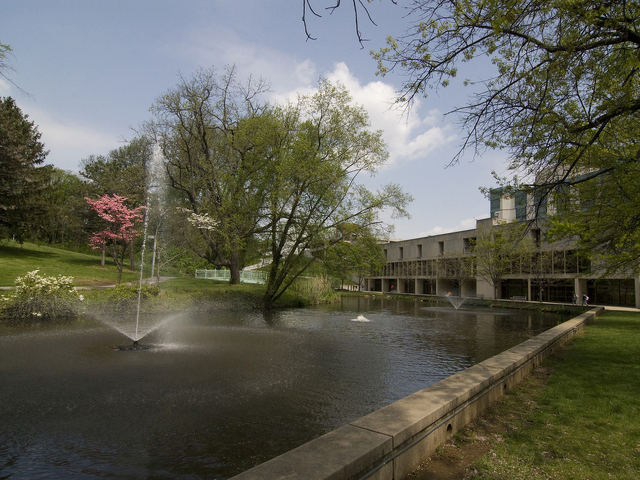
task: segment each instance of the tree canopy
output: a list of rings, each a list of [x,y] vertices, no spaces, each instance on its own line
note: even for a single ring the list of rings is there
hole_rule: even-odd
[[[262,237],[271,256],[265,304],[272,304],[322,253],[323,249],[342,240],[342,227],[350,224],[357,230],[379,233],[385,227],[378,215],[387,208],[396,216],[409,216],[405,208],[412,199],[398,185],[390,184],[375,192],[369,191],[358,181],[360,176],[374,173],[386,162],[388,155],[381,131],[371,131],[367,112],[360,105],[355,105],[344,86],[321,79],[318,91],[311,95],[299,97],[297,102],[276,109],[276,114],[285,128],[279,143],[276,167],[273,171],[267,206],[267,231]]]
[[[239,80],[234,67],[228,67],[221,75],[214,69],[201,69],[188,78],[182,77],[177,86],[159,97],[151,108],[154,119],[146,124],[146,129],[159,145],[166,160],[166,170],[169,183],[180,195],[188,218],[199,234],[188,238],[194,252],[214,265],[231,269],[231,283],[240,283],[240,270],[244,267],[246,254],[255,235],[264,228],[262,204],[271,185],[266,183],[266,176],[272,156],[269,151],[274,125],[259,97],[268,87],[264,81],[249,79],[244,83]]]
[[[14,235],[19,241],[22,237],[25,229],[40,208],[35,201],[37,197],[36,193],[46,185],[50,172],[50,168],[45,166],[39,167],[44,161],[49,151],[44,151],[44,145],[40,140],[41,136],[33,122],[28,122],[28,115],[23,114],[11,97],[5,97],[0,100],[0,236]]]
[[[230,269],[232,283],[240,282],[240,271],[247,263],[268,257],[270,262],[265,304],[270,306],[321,253],[323,249],[339,240],[339,226],[349,223],[377,232],[382,224],[377,214],[386,207],[403,216],[409,198],[397,185],[384,186],[380,192],[370,192],[356,181],[360,174],[374,172],[386,161],[388,154],[380,132],[371,131],[367,114],[362,107],[354,105],[345,87],[321,80],[316,94],[299,96],[297,101],[281,105],[268,105],[259,99],[268,86],[263,80],[240,82],[233,67],[228,67],[221,75],[213,69],[202,69],[157,99],[152,109],[155,118],[145,126],[162,148],[169,184],[180,198],[184,222],[191,225],[196,234],[186,233],[185,238],[194,251],[213,265]]]
[[[477,275],[487,281],[494,289],[494,298],[499,298],[498,292],[502,279],[511,272],[513,263],[525,259],[528,263],[535,247],[531,239],[526,236],[527,225],[523,223],[513,222],[499,225],[494,228],[486,226],[479,230],[473,250],[475,257]]]
[[[91,207],[106,224],[106,229],[94,233],[90,240],[91,247],[96,250],[103,250],[108,249],[118,269],[117,284],[121,281],[125,253],[129,245],[140,233],[136,228],[136,223],[143,221],[145,206],[139,206],[133,209],[129,208],[125,205],[126,198],[116,195],[105,195],[96,200],[84,198]]]
[[[469,102],[452,110],[459,118],[464,135],[460,150],[453,163],[468,149],[480,154],[487,148],[505,148],[510,154],[509,167],[515,186],[536,188],[540,200],[574,192],[569,204],[580,198],[575,193],[577,185],[588,185],[589,191],[605,189],[600,197],[571,211],[574,229],[563,229],[562,234],[579,236],[584,246],[608,254],[615,254],[623,244],[633,244],[640,228],[638,209],[624,208],[630,194],[637,204],[638,191],[620,185],[620,175],[630,180],[637,175],[640,158],[640,3],[621,0],[602,1],[582,0],[487,0],[415,0],[412,14],[413,26],[402,38],[389,38],[387,47],[373,54],[379,63],[379,74],[398,70],[407,76],[399,100],[410,104],[416,97],[447,86],[464,63],[489,59],[495,67],[492,74],[475,82]],[[603,234],[585,235],[578,227],[586,221],[596,223]],[[614,223],[609,216],[617,207],[621,207]],[[640,252],[636,252],[634,263],[640,265]]]

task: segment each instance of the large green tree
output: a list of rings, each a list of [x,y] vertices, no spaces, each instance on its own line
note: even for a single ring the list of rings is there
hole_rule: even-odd
[[[517,183],[536,189],[541,202],[550,197],[580,191],[571,201],[584,197],[586,191],[601,191],[602,195],[565,212],[572,215],[570,225],[560,233],[579,236],[583,246],[614,257],[636,245],[640,229],[638,210],[638,192],[631,187],[638,173],[640,155],[640,5],[637,1],[549,0],[471,0],[463,2],[452,0],[415,0],[411,16],[413,27],[402,37],[389,39],[387,47],[374,54],[382,74],[396,69],[407,75],[400,101],[410,102],[415,98],[448,85],[463,70],[491,72],[486,77],[469,79],[473,89],[468,103],[453,110],[460,120],[464,134],[458,157],[467,149],[480,154],[486,148],[503,148],[510,152],[509,167]],[[636,249],[625,260],[636,268],[640,267],[640,252]],[[493,63],[494,68],[476,68],[478,62]],[[591,232],[583,232],[585,222],[591,223]]]
[[[145,204],[148,184],[148,174],[153,153],[153,145],[150,139],[142,135],[133,139],[117,149],[113,149],[106,155],[92,155],[81,161],[81,168],[80,175],[88,181],[92,196],[115,195],[127,197],[129,207]]]
[[[40,202],[43,206],[44,212],[42,219],[38,224],[38,237],[49,242],[53,246],[58,245],[62,247],[69,246],[80,248],[86,246],[88,239],[88,232],[86,228],[86,222],[90,215],[90,209],[83,197],[89,195],[88,186],[80,177],[72,173],[54,167],[45,188],[39,192]]]
[[[396,185],[390,184],[372,193],[360,183],[361,176],[374,173],[386,162],[388,155],[381,131],[371,131],[367,113],[363,107],[353,104],[347,89],[322,79],[318,91],[311,95],[299,97],[297,102],[277,109],[276,114],[281,120],[281,138],[273,151],[277,166],[269,171],[270,176],[267,211],[267,231],[262,237],[271,257],[264,303],[269,307],[321,254],[321,250],[327,246],[327,239],[344,225],[352,224],[360,230],[373,229],[381,226],[380,213],[387,208],[394,215],[407,215],[406,206],[412,199]],[[341,241],[340,236],[333,235],[335,242]]]
[[[528,264],[535,247],[533,242],[527,235],[527,225],[519,222],[499,224],[494,227],[480,227],[473,250],[476,264],[476,274],[490,284],[494,290],[494,298],[499,298],[498,293],[503,278],[512,272],[513,265],[524,261]]]
[[[358,286],[362,286],[363,278],[381,270],[386,260],[378,237],[369,229],[365,229],[353,224],[340,226],[329,241],[330,247],[325,249],[326,251],[322,259],[325,269],[330,276],[340,279],[343,288],[345,281],[356,279]],[[342,241],[332,242],[336,238]]]
[[[44,145],[40,140],[41,136],[33,122],[28,121],[28,115],[23,114],[10,96],[0,99],[0,236],[14,236],[19,240],[23,239],[31,224],[42,210],[42,206],[37,203],[37,192],[46,186],[50,173],[50,167],[45,166],[40,167],[49,152],[44,150]]]
[[[194,252],[215,266],[230,268],[231,283],[240,283],[240,273],[254,244],[254,236],[265,229],[263,204],[271,187],[266,183],[272,162],[274,134],[278,127],[259,96],[267,90],[266,82],[249,79],[244,83],[239,80],[234,67],[228,67],[222,74],[213,69],[201,69],[188,78],[182,77],[177,86],[159,97],[151,108],[154,119],[146,124],[146,128],[160,146],[165,159],[166,171],[169,185],[180,194],[185,214],[199,234],[195,237],[187,236]]]

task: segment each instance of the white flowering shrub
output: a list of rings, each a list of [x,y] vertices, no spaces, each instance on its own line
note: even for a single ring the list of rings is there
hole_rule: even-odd
[[[79,311],[83,297],[73,287],[73,277],[66,276],[50,277],[39,275],[37,269],[21,277],[16,278],[16,288],[10,295],[1,297],[0,309],[2,316],[14,321],[49,321],[53,319],[76,316]]]

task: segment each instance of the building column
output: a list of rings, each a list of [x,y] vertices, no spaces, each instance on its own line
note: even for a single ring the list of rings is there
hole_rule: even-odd
[[[634,279],[635,293],[635,304],[636,308],[640,308],[640,277],[635,277]]]
[[[582,304],[582,295],[587,293],[587,279],[581,278],[577,278],[574,280],[575,290],[576,294],[578,295],[577,304],[580,305]]]

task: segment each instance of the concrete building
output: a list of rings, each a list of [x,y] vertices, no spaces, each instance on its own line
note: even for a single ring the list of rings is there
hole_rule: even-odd
[[[449,295],[468,297],[538,300],[553,302],[571,303],[574,291],[579,296],[579,304],[583,294],[587,294],[590,304],[640,307],[640,278],[622,274],[603,276],[602,270],[577,255],[570,242],[547,243],[544,239],[545,216],[553,211],[553,205],[538,204],[532,196],[518,192],[512,195],[496,193],[491,197],[490,218],[477,221],[474,229],[406,240],[389,241],[382,245],[387,261],[382,271],[365,279],[363,289],[367,291],[390,292],[420,295]],[[480,231],[497,228],[514,220],[529,221],[531,226],[527,234],[536,247],[536,258],[541,268],[534,269],[516,261],[495,287],[476,272],[473,247]]]

